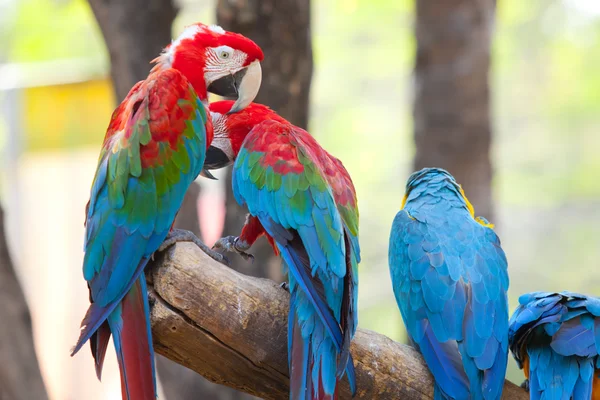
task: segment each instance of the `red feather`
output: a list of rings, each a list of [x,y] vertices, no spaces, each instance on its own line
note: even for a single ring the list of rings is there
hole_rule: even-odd
[[[122,393],[123,399],[127,399],[127,389],[129,389],[129,400],[154,400],[156,397],[153,378],[153,365],[154,361],[149,350],[149,346],[143,296],[147,295],[142,292],[140,284],[138,280],[122,301],[122,312],[123,326],[121,332],[123,363],[120,367]],[[127,376],[127,388],[125,384],[124,372]]]
[[[103,144],[104,150],[109,150],[116,134],[123,131],[123,139],[127,139],[133,131],[131,124],[141,118],[147,118],[152,138],[148,144],[140,146],[140,155],[143,168],[160,165],[162,161],[159,152],[159,143],[169,143],[171,150],[176,150],[186,128],[185,121],[195,109],[193,105],[196,101],[192,94],[190,83],[182,73],[175,69],[171,69],[153,71],[146,80],[138,82],[131,90],[113,114]],[[213,140],[212,120],[208,118],[206,124],[207,148]],[[147,108],[149,115],[137,115],[138,110]],[[188,100],[189,104],[180,101]]]
[[[302,149],[314,155],[312,159],[317,161],[333,191],[335,201],[337,205],[356,207],[357,201],[355,189],[350,176],[340,160],[325,151],[307,131],[293,125],[266,106],[252,102],[244,111],[231,114],[227,114],[234,103],[233,101],[221,101],[210,104],[210,111],[225,115],[227,130],[233,151],[236,157],[246,137],[255,126],[266,120],[273,120],[281,124],[262,124],[261,128],[264,132],[254,142],[247,145],[249,150],[266,153],[260,160],[263,166],[271,166],[276,173],[285,174],[291,172],[300,173],[304,167],[298,162],[295,148],[291,149],[289,145],[290,137],[289,130],[293,131],[294,139],[301,141]],[[281,158],[288,160],[286,164],[279,164],[275,162]],[[285,125],[285,130],[281,125]]]

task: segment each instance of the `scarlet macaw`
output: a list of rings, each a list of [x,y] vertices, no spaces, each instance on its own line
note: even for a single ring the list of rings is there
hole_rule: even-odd
[[[525,386],[529,389],[531,400],[547,399],[568,400],[587,400],[600,398],[599,379],[600,357],[600,299],[566,291],[561,293],[545,292],[536,292],[523,295],[518,299],[520,304],[510,319],[509,332],[510,349],[520,368],[522,368],[526,378]]]
[[[424,358],[434,378],[434,399],[500,399],[507,365],[508,341],[508,306],[506,293],[509,283],[506,258],[491,224],[482,218],[475,218],[473,208],[460,186],[447,171],[435,168],[426,168],[412,174],[408,180],[401,210],[394,219],[390,235],[389,264],[395,296],[410,338]]]
[[[201,171],[213,133],[211,121],[207,116],[207,90],[227,95],[240,93],[234,109],[244,109],[257,94],[261,78],[260,62],[264,55],[255,43],[243,36],[225,31],[221,27],[196,24],[190,26],[155,60],[156,64],[146,80],[137,83],[113,114],[103,143],[87,209],[83,272],[89,288],[91,304],[83,320],[81,334],[71,354],[74,355],[89,338],[99,379],[108,342],[112,333],[121,373],[123,399],[156,399],[154,361],[144,269],[149,259],[167,237],[188,187]],[[185,235],[172,235],[170,243],[186,239]],[[217,253],[212,256],[221,259]]]
[[[231,100],[209,104],[215,130],[215,138],[206,161],[207,168],[220,168],[234,161],[232,181],[234,196],[240,205],[246,204],[250,213],[240,236],[220,239],[215,246],[244,255],[257,238],[265,234],[288,268],[289,288],[291,295],[288,325],[288,354],[290,373],[290,399],[330,399],[337,398],[339,380],[347,373],[353,394],[355,390],[354,368],[348,347],[357,327],[358,264],[360,260],[358,237],[358,214],[356,194],[350,176],[340,161],[326,152],[308,132],[293,125],[265,106],[254,103],[238,113],[228,113],[232,106]]]

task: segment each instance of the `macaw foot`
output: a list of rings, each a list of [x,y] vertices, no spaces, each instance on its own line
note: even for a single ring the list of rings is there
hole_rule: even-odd
[[[227,252],[231,252],[239,254],[243,258],[248,261],[253,262],[254,260],[254,256],[244,251],[249,249],[250,246],[244,241],[240,240],[239,237],[232,236],[228,236],[220,239],[213,245],[213,249],[222,249]]]
[[[287,282],[283,282],[278,286],[287,292],[289,293],[290,290],[289,285]]]
[[[177,229],[172,229],[169,233],[157,251],[161,252],[172,246],[178,242],[192,242],[195,244],[210,257],[216,261],[228,266],[229,266],[229,260],[222,254],[211,249],[205,244],[193,233],[189,231],[185,230]]]
[[[527,379],[523,381],[523,383],[519,386],[524,389],[525,389],[526,392],[529,392],[530,388],[529,380]]]

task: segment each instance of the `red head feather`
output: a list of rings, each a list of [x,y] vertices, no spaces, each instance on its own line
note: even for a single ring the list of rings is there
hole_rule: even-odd
[[[215,137],[215,139],[220,136],[226,135],[231,144],[231,149],[236,157],[244,140],[250,131],[258,124],[266,120],[274,120],[283,124],[290,125],[290,123],[268,107],[264,105],[256,103],[252,103],[244,109],[235,113],[227,114],[233,105],[234,101],[227,100],[210,103],[209,108],[212,115]]]
[[[169,45],[165,49],[162,55],[155,60],[158,64],[156,68],[173,68],[182,72],[193,86],[201,100],[207,100],[207,66],[210,66],[210,72],[214,75],[232,73],[256,61],[262,61],[264,57],[263,53],[259,46],[251,40],[239,34],[226,31],[216,25],[210,26],[198,23],[186,27],[182,34]],[[219,62],[211,51],[222,46],[226,46],[235,51],[227,62]]]

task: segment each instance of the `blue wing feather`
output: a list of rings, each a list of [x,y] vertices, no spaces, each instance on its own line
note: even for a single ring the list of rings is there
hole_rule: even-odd
[[[127,133],[116,132],[123,137],[111,138],[103,149],[93,183],[86,217],[85,254],[83,265],[83,274],[89,285],[92,303],[82,323],[82,331],[72,354],[76,353],[113,311],[141,274],[150,256],[160,245],[166,236],[183,200],[186,190],[200,172],[204,163],[206,144],[206,115],[203,104],[194,94],[196,111],[188,122],[196,129],[191,137],[181,136],[184,151],[198,156],[190,158],[190,164],[177,160],[178,165],[158,165],[142,169],[138,150],[150,140],[148,100],[153,87],[141,85],[135,88],[145,88],[138,111],[128,116]],[[159,160],[168,160],[164,143],[159,143]],[[167,190],[161,196],[156,195],[158,183]],[[165,179],[166,167],[175,169],[175,173]],[[137,216],[143,217],[136,220],[131,211],[135,204]],[[176,74],[173,69],[164,74]],[[128,142],[123,146],[124,136]]]
[[[569,292],[554,293],[548,292],[532,292],[520,297],[518,306],[511,318],[509,331],[510,349],[520,367],[526,366],[525,360],[529,359],[529,376],[532,399],[554,398],[559,399],[591,399],[598,356],[596,326],[600,324],[600,318],[595,307],[599,299]]]
[[[395,295],[409,334],[422,353],[436,381],[436,397],[461,399],[472,398],[500,399],[507,362],[508,342],[507,334],[508,314],[506,294],[508,284],[506,259],[492,230],[481,225],[470,216],[464,207],[450,207],[445,203],[456,200],[455,194],[438,197],[416,187],[408,194],[406,207],[397,214],[392,226],[390,241],[389,263]]]
[[[263,124],[276,124],[276,121],[267,121],[254,127],[245,140],[234,164],[232,182],[234,196],[240,205],[247,205],[250,214],[258,217],[265,230],[275,241],[285,265],[289,271],[290,291],[294,300],[291,305],[289,332],[290,340],[288,354],[298,354],[295,362],[290,361],[292,369],[313,375],[294,378],[292,384],[292,393],[298,392],[298,385],[311,388],[306,395],[314,394],[321,388],[330,396],[335,389],[337,380],[346,372],[351,386],[355,391],[355,372],[348,349],[350,340],[356,328],[356,320],[350,321],[346,330],[342,330],[342,308],[345,279],[347,272],[345,236],[347,232],[335,203],[331,188],[321,182],[318,169],[302,151],[289,131],[290,141],[286,145],[292,147],[310,174],[296,173],[279,174],[270,166],[263,166],[260,161],[264,153],[251,150],[252,145],[263,133]],[[356,276],[352,277],[351,307],[356,308]],[[353,238],[351,242],[352,252],[359,255],[358,239]],[[291,338],[298,334],[296,325],[300,325],[303,338],[301,343]],[[306,349],[310,349],[308,356],[314,358],[308,364],[304,357]],[[351,263],[357,264],[356,255]],[[315,366],[307,369],[307,365]]]

